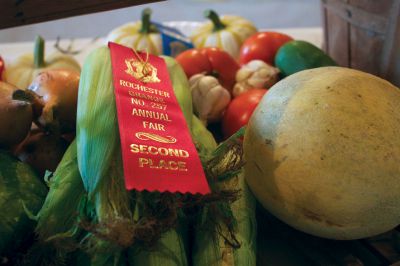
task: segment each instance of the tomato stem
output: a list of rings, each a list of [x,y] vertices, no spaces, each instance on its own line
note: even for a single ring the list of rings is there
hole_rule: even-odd
[[[36,68],[40,68],[44,67],[45,63],[44,58],[44,52],[45,44],[44,39],[40,36],[38,35],[35,40],[34,49],[34,67]]]
[[[218,15],[215,11],[211,10],[206,10],[204,13],[204,15],[205,17],[210,19],[212,22],[214,26],[213,32],[214,30],[214,32],[222,30],[226,28],[226,26],[227,25],[223,24]]]

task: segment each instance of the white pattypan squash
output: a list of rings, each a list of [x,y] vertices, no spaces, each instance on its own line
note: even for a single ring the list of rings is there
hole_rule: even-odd
[[[211,10],[207,10],[204,15],[211,20],[205,23],[196,30],[195,30],[191,36],[191,40],[196,48],[211,47],[218,47],[226,51],[234,58],[238,58],[241,45],[248,37],[257,32],[256,27],[249,21],[239,16],[227,15],[219,17],[217,13]]]
[[[140,51],[147,52],[154,55],[162,55],[162,39],[161,35],[155,26],[150,22],[151,11],[148,7],[142,11],[142,20],[137,22],[133,22],[127,23],[111,31],[108,35],[107,40],[113,42],[135,49]]]
[[[57,52],[45,58],[45,44],[43,39],[39,35],[35,41],[34,50],[33,54],[31,53],[20,56],[15,61],[10,63],[5,69],[3,77],[4,81],[13,85],[20,89],[26,89],[36,76],[40,73],[47,69],[67,69],[74,70],[80,72],[80,66],[78,62],[71,56],[62,54]]]

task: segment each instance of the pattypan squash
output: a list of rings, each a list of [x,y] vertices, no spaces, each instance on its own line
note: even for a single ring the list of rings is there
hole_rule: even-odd
[[[154,55],[162,55],[162,38],[160,33],[155,25],[151,23],[150,19],[151,13],[151,9],[147,8],[143,10],[142,15],[141,21],[127,23],[111,31],[108,35],[107,40],[113,42],[132,48],[136,50],[142,50]]]
[[[248,37],[257,32],[256,27],[249,21],[239,16],[227,15],[220,17],[218,15],[214,10],[205,10],[205,17],[211,19],[195,30],[191,36],[191,40],[196,48],[211,47],[218,47],[226,51],[234,58],[238,58],[241,45]]]

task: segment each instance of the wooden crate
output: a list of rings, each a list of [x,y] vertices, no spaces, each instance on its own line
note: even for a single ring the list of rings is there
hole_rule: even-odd
[[[324,48],[327,53],[337,61],[339,65],[358,69],[379,76],[392,82],[397,86],[400,86],[400,0],[321,0],[323,16],[324,32]]]

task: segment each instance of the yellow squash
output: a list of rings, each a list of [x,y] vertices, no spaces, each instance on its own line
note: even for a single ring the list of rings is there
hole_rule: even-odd
[[[158,55],[162,55],[162,40],[161,35],[158,31],[156,27],[152,24],[150,20],[151,10],[147,8],[142,11],[142,17],[141,21],[127,23],[111,31],[108,36],[106,40],[113,42],[132,48],[136,50],[141,50],[146,51],[151,54]]]
[[[237,58],[239,55],[240,47],[245,40],[251,35],[257,32],[256,27],[249,21],[239,16],[228,15],[220,17],[213,10],[207,10],[204,15],[211,20],[205,23],[192,34],[191,39],[196,48],[209,47],[218,47],[229,53],[232,57]]]
[[[36,39],[34,49],[34,53],[25,54],[16,59],[17,60],[6,67],[4,74],[3,79],[7,82],[14,85],[18,88],[22,89],[26,89],[36,76],[41,72],[46,69],[69,69],[74,70],[80,72],[80,66],[78,62],[71,56],[65,55],[58,53],[53,54],[45,58],[45,46],[44,41],[39,35]]]

